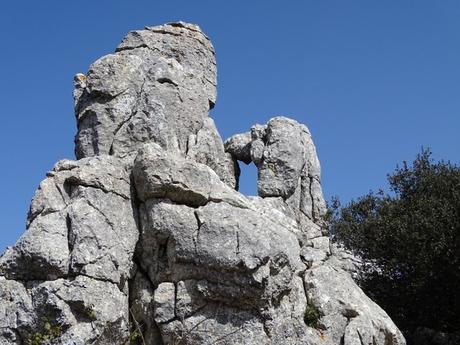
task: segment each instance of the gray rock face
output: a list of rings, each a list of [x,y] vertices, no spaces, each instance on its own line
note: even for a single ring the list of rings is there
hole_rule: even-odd
[[[283,117],[274,117],[265,126],[257,125],[253,126],[250,132],[234,135],[225,142],[226,150],[239,160],[245,163],[254,162],[258,169],[258,194],[262,197],[281,197],[294,209],[299,210],[311,220],[319,220],[324,215],[326,208],[320,183],[320,166],[312,140],[308,128],[293,120]]]
[[[204,345],[218,344],[247,345],[354,344],[403,345],[404,338],[385,312],[364,295],[341,265],[345,261],[332,252],[324,222],[325,205],[320,184],[320,166],[308,128],[286,117],[275,117],[265,125],[254,125],[249,132],[235,135],[223,143],[212,119],[206,116],[216,100],[216,69],[212,44],[196,25],[173,23],[128,33],[115,52],[96,61],[86,75],[76,74],[74,95],[78,130],[76,138],[77,161],[64,160],[57,163],[40,185],[32,201],[25,232],[14,247],[8,248],[0,258],[0,344],[97,344]],[[258,169],[258,196],[247,197],[237,192],[239,173],[237,160],[255,164]]]
[[[59,161],[49,173],[37,191],[32,202],[28,218],[28,228],[14,247],[8,249],[0,259],[0,314],[8,315],[8,325],[0,325],[0,344],[36,344],[32,341],[61,339],[55,343],[84,344],[97,340],[101,343],[109,343],[109,339],[121,339],[128,334],[129,326],[128,299],[128,283],[134,267],[133,256],[139,234],[136,222],[137,210],[133,204],[130,182],[130,161],[108,156],[101,156],[72,161]]]
[[[75,78],[76,88],[74,95],[78,129],[76,140],[76,152],[77,158],[108,154],[122,156],[137,149],[146,142],[155,142],[163,147],[186,152],[190,135],[195,135],[201,129],[210,109],[216,101],[216,67],[213,47],[209,40],[196,25],[181,23],[174,23],[131,32],[124,38],[115,53],[103,57],[91,65],[86,76],[79,75]]]
[[[304,278],[307,290],[307,297],[310,303],[316,306],[322,316],[318,327],[323,331],[324,344],[340,344],[341,340],[345,344],[397,344],[401,342],[401,338],[397,329],[386,313],[374,303],[357,287],[349,274],[327,263],[313,268],[307,272]]]
[[[238,189],[239,169],[238,164],[231,154],[225,151],[222,140],[215,126],[214,121],[210,118],[206,118],[203,123],[203,127],[198,131],[196,135],[190,134],[188,144],[187,157],[191,158],[197,162],[204,164],[212,168],[217,174],[222,181],[235,189]]]

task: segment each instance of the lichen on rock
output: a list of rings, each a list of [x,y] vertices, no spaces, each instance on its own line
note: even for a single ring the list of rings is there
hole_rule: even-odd
[[[216,102],[216,67],[213,45],[197,25],[177,22],[130,32],[114,52],[93,63],[86,74],[77,74],[74,80],[74,96],[78,132],[75,139],[77,161],[64,160],[57,163],[40,185],[31,203],[26,230],[18,242],[0,257],[0,344],[99,344],[200,345],[221,344],[244,345],[356,344],[401,345],[406,341],[386,313],[367,297],[340,266],[331,249],[323,217],[326,210],[320,182],[320,166],[310,132],[306,126],[285,117],[275,117],[266,124],[253,126],[250,131],[233,136],[223,143],[209,112]],[[258,196],[248,197],[237,192],[239,173],[238,161],[256,165],[258,170]]]

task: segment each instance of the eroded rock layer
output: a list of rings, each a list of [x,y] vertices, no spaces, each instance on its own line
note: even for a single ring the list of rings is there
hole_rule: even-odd
[[[74,96],[78,131],[75,139],[77,161],[64,160],[57,163],[40,185],[31,204],[26,231],[13,248],[8,248],[0,259],[0,344],[111,344],[192,345],[230,344],[235,345],[353,344],[398,345],[405,344],[404,338],[385,312],[364,295],[331,251],[323,216],[326,210],[320,182],[320,166],[309,130],[305,126],[285,117],[275,117],[264,125],[255,125],[246,133],[235,135],[223,143],[209,112],[216,102],[216,67],[213,48],[209,40],[196,25],[179,22],[133,31],[126,36],[115,52],[96,61],[87,73],[76,75]],[[237,191],[239,172],[237,161],[256,164],[258,171],[258,196],[246,197]]]

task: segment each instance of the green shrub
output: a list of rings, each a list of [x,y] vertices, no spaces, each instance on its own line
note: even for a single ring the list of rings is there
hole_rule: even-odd
[[[319,324],[319,320],[321,316],[319,310],[312,304],[307,304],[307,306],[304,315],[304,321],[307,326],[314,328],[318,328]]]
[[[388,176],[390,192],[369,193],[341,207],[339,202],[334,202],[330,211],[329,220],[334,238],[359,255],[365,264],[360,273],[359,282],[364,291],[385,310],[402,330],[409,341],[412,333],[420,327],[433,329],[439,332],[456,333],[460,327],[460,167],[449,162],[431,160],[430,151],[424,149],[411,164],[405,162]]]
[[[35,332],[31,334],[28,338],[26,342],[27,345],[41,345],[46,342],[59,338],[62,334],[62,327],[58,324],[53,324],[46,318],[42,318],[42,322],[41,327],[39,332]]]

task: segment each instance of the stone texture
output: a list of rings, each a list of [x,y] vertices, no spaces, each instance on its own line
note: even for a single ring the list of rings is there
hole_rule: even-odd
[[[39,187],[32,201],[28,217],[28,228],[15,246],[7,249],[0,259],[0,273],[9,279],[40,280],[49,280],[81,273],[95,278],[111,280],[116,283],[126,280],[132,265],[132,258],[138,234],[135,213],[132,203],[128,162],[112,157],[96,157],[73,161],[59,161]]]
[[[48,331],[43,327],[47,322],[58,329],[63,339],[73,340],[77,344],[87,344],[90,340],[127,337],[129,324],[127,288],[133,264],[133,256],[138,237],[136,209],[131,198],[130,173],[131,161],[108,156],[101,156],[72,161],[66,160],[58,162],[40,185],[32,201],[28,217],[28,228],[15,246],[7,249],[0,259],[0,275],[4,278],[0,283],[6,294],[16,285],[13,299],[17,312],[27,314],[26,320],[4,330],[15,335],[14,341],[7,342],[0,337],[0,344],[20,344],[35,337],[46,336]],[[1,295],[0,309],[7,298]],[[117,328],[116,334],[108,331],[111,327]],[[95,320],[100,325],[93,330]],[[89,312],[94,320],[88,317]]]
[[[160,284],[159,284],[154,293],[154,319],[157,324],[165,323],[171,321],[175,318],[175,311],[176,289],[174,283],[165,282]]]
[[[365,269],[363,261],[360,257],[356,255],[352,252],[336,242],[331,242],[331,251],[333,255],[330,258],[329,262],[333,265],[346,271],[356,280],[360,278],[360,273]]]
[[[142,202],[152,198],[168,198],[176,203],[187,204],[194,206],[204,205],[208,200],[219,201],[226,200],[237,204],[241,204],[245,202],[245,198],[234,190],[225,184],[222,184],[217,173],[206,165],[197,163],[196,161],[181,156],[172,152],[164,151],[157,144],[153,143],[144,145],[139,151],[139,153],[135,160],[133,172],[135,184],[139,198]]]
[[[0,278],[0,315],[5,315],[0,320],[0,344],[39,344],[43,343],[64,344],[82,344],[95,343],[102,344],[119,343],[128,336],[129,319],[128,310],[128,301],[124,293],[114,284],[93,279],[83,276],[79,276],[75,278],[46,281],[32,281],[25,283]]]
[[[309,130],[306,126],[300,124],[294,120],[283,117],[275,117],[265,125],[256,125],[252,127],[250,132],[234,135],[225,142],[225,148],[236,159],[248,163],[252,161],[258,167],[258,194],[263,197],[281,197],[294,209],[298,209],[311,219],[317,221],[325,214],[326,208],[320,183],[320,166]]]
[[[216,71],[214,50],[209,40],[197,26],[183,23],[174,23],[131,32],[125,37],[115,53],[103,57],[93,64],[85,77],[76,78],[75,104],[78,128],[76,139],[76,152],[77,158],[106,154],[124,155],[135,150],[146,142],[155,142],[165,148],[175,149],[185,153],[190,135],[196,135],[216,100]]]
[[[321,315],[319,328],[322,329],[324,344],[364,344],[400,344],[404,342],[402,335],[385,312],[369,299],[356,285],[348,273],[333,266],[327,262],[308,271],[304,279],[309,303],[317,307]]]
[[[189,137],[186,156],[200,163],[205,164],[212,168],[223,182],[235,189],[238,189],[239,168],[237,162],[233,158],[231,154],[226,152],[220,136],[214,122],[211,118],[206,118],[203,123],[203,127],[198,131],[196,135],[191,134]]]
[[[389,317],[359,289],[345,270],[348,257],[330,244],[323,216],[326,211],[320,181],[320,166],[309,130],[305,126],[285,117],[275,117],[263,125],[254,125],[248,132],[235,135],[223,143],[213,121],[207,114],[216,102],[216,68],[212,44],[196,25],[179,22],[133,31],[126,36],[115,52],[96,61],[86,74],[77,74],[74,79],[74,94],[77,123],[76,148],[77,161],[65,160],[58,162],[40,185],[31,203],[26,230],[22,237],[0,257],[0,344],[102,344],[201,345],[213,344],[250,345],[351,344],[404,345],[404,339]],[[237,192],[239,175],[238,160],[258,167],[258,196],[247,197]]]

